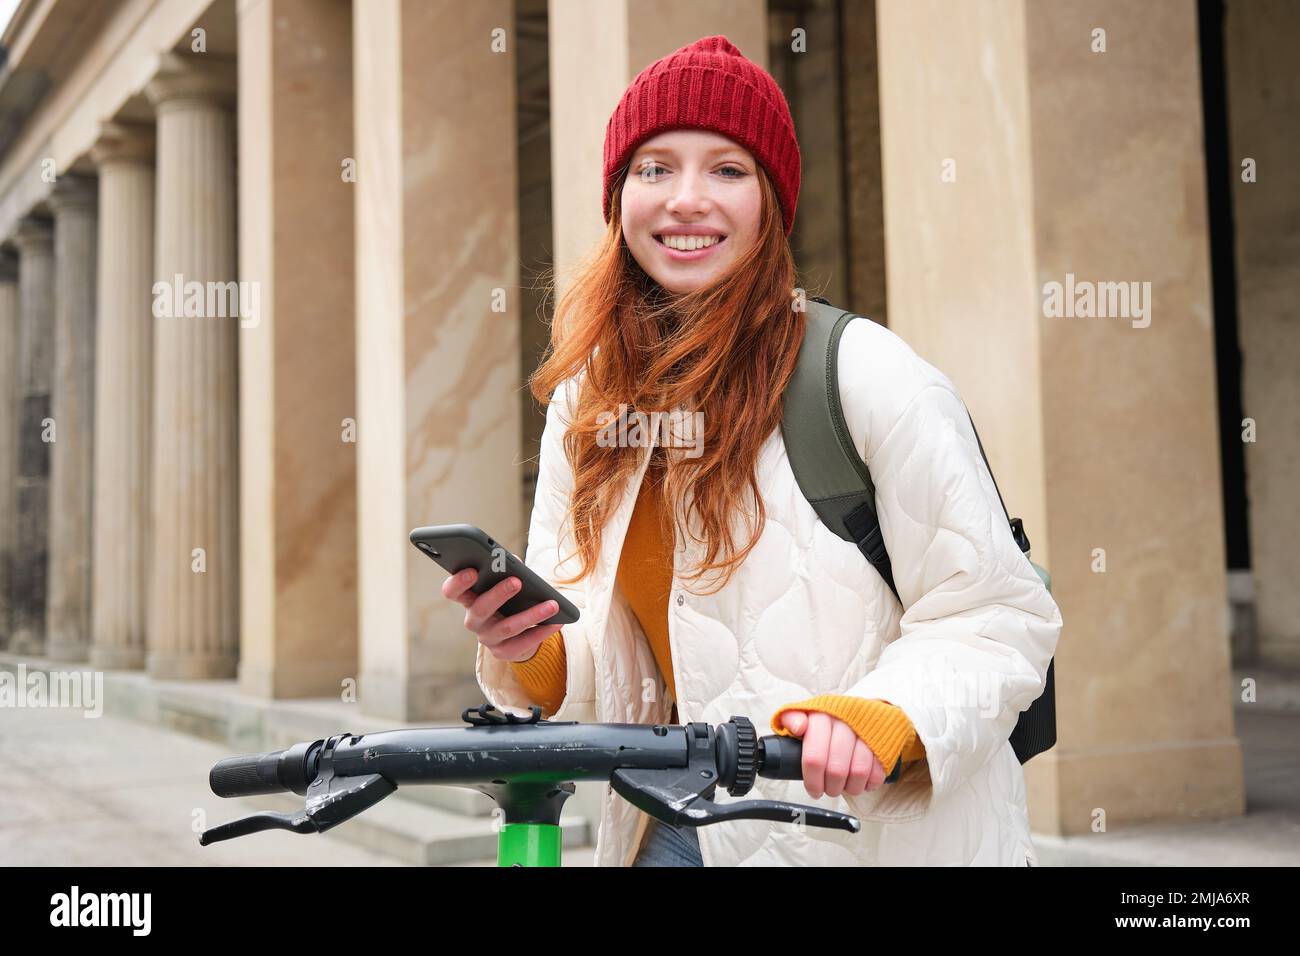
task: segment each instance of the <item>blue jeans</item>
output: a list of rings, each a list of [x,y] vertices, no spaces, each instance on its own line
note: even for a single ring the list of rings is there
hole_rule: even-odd
[[[652,817],[648,823],[644,841],[638,855],[632,865],[638,867],[703,867],[696,827],[675,827],[665,824]]]

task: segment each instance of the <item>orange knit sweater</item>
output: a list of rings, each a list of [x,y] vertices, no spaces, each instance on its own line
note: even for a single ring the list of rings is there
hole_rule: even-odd
[[[620,558],[616,579],[644,631],[673,701],[677,699],[669,640],[667,608],[672,579],[674,542],[670,525],[660,525],[664,510],[658,452],[642,483]],[[781,706],[771,718],[773,733],[791,736],[781,723],[781,714],[791,710],[823,712],[848,724],[874,753],[889,774],[901,758],[904,762],[925,759],[924,747],[903,710],[887,702],[844,695],[822,694]],[[562,633],[558,630],[542,643],[530,659],[510,665],[517,679],[548,716],[558,710],[566,691],[566,658]],[[677,720],[675,702],[671,722]]]

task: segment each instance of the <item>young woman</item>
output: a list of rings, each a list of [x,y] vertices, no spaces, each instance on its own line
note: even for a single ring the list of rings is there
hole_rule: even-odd
[[[582,619],[557,631],[540,623],[556,611],[550,602],[504,619],[496,610],[518,587],[513,578],[476,597],[473,570],[448,578],[442,591],[467,608],[465,624],[478,638],[476,675],[487,698],[502,708],[538,705],[553,719],[610,722],[723,722],[737,714],[803,740],[803,782],[758,780],[748,797],[812,803],[857,815],[864,823],[857,835],[758,820],[698,828],[663,826],[607,790],[597,842],[595,865],[1024,865],[1036,859],[1028,828],[1023,773],[1007,739],[1020,713],[1040,694],[1062,624],[1059,609],[1014,541],[954,384],[889,331],[869,320],[849,323],[838,348],[840,398],[852,439],[876,482],[879,519],[903,605],[856,548],[823,526],[793,479],[780,433],[783,395],[806,325],[789,241],[799,189],[800,157],[788,106],[774,79],[720,35],[684,47],[645,69],[626,90],[607,127],[604,151],[606,237],[557,304],[550,351],[530,385],[548,409],[525,562],[579,606]],[[650,430],[626,428],[634,413],[657,415]],[[901,777],[881,785],[901,761]]]

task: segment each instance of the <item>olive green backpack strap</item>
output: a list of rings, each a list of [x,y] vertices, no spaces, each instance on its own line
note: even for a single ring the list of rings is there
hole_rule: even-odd
[[[784,393],[782,430],[787,456],[799,488],[825,526],[841,538],[855,543],[897,596],[889,560],[875,511],[875,489],[871,476],[848,431],[840,401],[837,364],[840,337],[846,325],[859,316],[818,299],[806,299],[807,328],[792,377]]]

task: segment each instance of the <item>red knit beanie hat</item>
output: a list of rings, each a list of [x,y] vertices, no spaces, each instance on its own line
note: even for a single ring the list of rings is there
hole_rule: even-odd
[[[743,55],[724,35],[705,37],[676,51],[643,69],[627,88],[607,125],[604,147],[603,215],[606,223],[610,221],[612,191],[616,177],[642,142],[660,133],[677,128],[696,128],[714,131],[743,145],[763,167],[774,185],[783,212],[786,235],[792,231],[800,184],[801,158],[788,103],[772,75]]]

